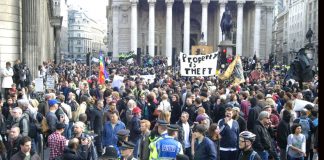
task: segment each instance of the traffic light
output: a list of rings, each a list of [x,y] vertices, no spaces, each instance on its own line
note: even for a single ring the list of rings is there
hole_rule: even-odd
[[[87,53],[86,57],[87,65],[88,66],[90,66],[90,53],[91,52]]]
[[[223,48],[222,47],[220,56],[221,60],[221,64],[226,64],[226,59],[227,49],[225,48]]]
[[[227,51],[226,48],[223,49],[223,54],[227,55],[226,54]]]

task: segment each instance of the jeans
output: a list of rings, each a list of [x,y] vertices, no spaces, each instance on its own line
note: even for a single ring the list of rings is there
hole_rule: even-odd
[[[64,132],[64,136],[68,139],[70,139],[72,136],[72,131],[73,123],[70,119],[69,125],[67,125]]]
[[[187,148],[185,148],[184,154],[188,156],[189,158],[189,160],[192,160],[193,158],[191,152],[191,147]]]
[[[287,157],[286,148],[280,148],[280,159],[283,160],[287,160]]]
[[[288,160],[304,160],[304,157],[295,158],[288,155]]]
[[[238,151],[237,150],[235,151],[222,151],[221,149],[220,154],[220,160],[234,160],[238,159]]]
[[[138,158],[139,152],[138,154],[139,149],[139,145],[141,140],[140,138],[138,139],[133,141],[133,142],[135,145],[134,151],[133,152],[133,156],[134,158]]]
[[[261,158],[263,160],[268,160],[269,155],[268,151],[264,150],[265,151],[257,152]]]

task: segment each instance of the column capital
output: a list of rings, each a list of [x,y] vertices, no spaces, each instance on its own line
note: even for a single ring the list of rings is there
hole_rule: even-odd
[[[244,3],[245,5],[246,0],[237,0],[236,4],[237,4],[238,7],[243,7]]]
[[[228,0],[219,0],[219,4],[224,4],[224,6],[227,2],[228,4]]]
[[[133,4],[136,4],[140,1],[138,0],[131,0],[129,1]]]
[[[210,0],[201,0],[201,4],[206,4],[210,3]]]
[[[263,4],[263,0],[255,0],[254,3],[256,6],[261,6]]]
[[[189,4],[192,3],[192,0],[183,0],[184,5],[185,4]]]
[[[153,2],[153,4],[156,3],[156,0],[148,0],[148,3],[152,4]]]
[[[118,10],[120,7],[120,5],[118,4],[113,4],[112,7],[113,10]]]
[[[273,6],[267,6],[266,9],[268,12],[272,12],[274,8]]]

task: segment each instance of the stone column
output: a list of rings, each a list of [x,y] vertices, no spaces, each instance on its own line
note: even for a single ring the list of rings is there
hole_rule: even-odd
[[[156,0],[148,0],[149,6],[149,36],[148,40],[149,40],[148,44],[149,48],[149,55],[153,57],[154,57],[155,53],[155,4]]]
[[[131,21],[131,51],[134,51],[134,54],[137,55],[137,50],[138,42],[137,44],[138,35],[137,14],[137,8],[138,0],[130,0],[131,4],[131,11],[132,13],[131,18],[132,16]]]
[[[208,5],[210,2],[210,0],[201,0],[202,8],[202,19],[201,32],[205,33],[204,34],[204,43],[205,41],[207,45],[208,28],[207,29],[208,23]]]
[[[20,18],[20,8],[21,10],[20,1],[18,0],[1,0],[0,3],[1,12],[0,15],[0,68],[4,68],[7,61],[9,61],[13,64],[12,62],[19,58],[20,56],[20,31],[21,33],[20,26],[21,23]]]
[[[119,44],[118,40],[119,38],[118,39],[119,29],[118,31],[119,27],[119,23],[118,25],[119,17],[119,10],[120,6],[118,5],[112,5],[113,13],[113,60],[117,60],[118,58],[117,59],[119,52]]]
[[[255,16],[254,33],[254,53],[255,53],[257,58],[259,58],[260,54],[260,32],[261,16],[261,4],[264,2],[261,0],[257,0],[253,3],[255,3]]]
[[[183,0],[184,6],[184,34],[183,38],[184,36],[183,43],[184,43],[183,46],[183,53],[185,54],[189,54],[190,52],[190,6],[192,2],[192,0]]]
[[[55,37],[55,54],[56,52],[55,57],[56,55],[55,59],[55,63],[58,64],[59,64],[61,60],[60,61],[61,51],[61,47],[60,43],[61,39],[60,32],[61,34],[61,28],[56,28],[55,31],[56,32]]]
[[[41,60],[42,55],[40,51],[42,49],[41,48],[38,43],[39,43],[40,34],[46,34],[42,28],[40,28],[40,20],[41,11],[40,4],[39,0],[30,0],[28,1],[22,1],[22,43],[23,41],[22,48],[22,62],[26,63],[30,70],[34,79],[37,72],[37,68],[36,68],[38,64],[42,63]]]
[[[172,65],[172,9],[174,1],[175,0],[165,0],[166,6],[167,4],[166,17],[166,56],[168,59],[167,63],[169,67],[170,66]]]
[[[236,45],[236,55],[238,55],[242,56],[242,53],[243,49],[242,51],[243,41],[243,8],[245,1],[246,0],[239,0],[235,3],[237,3],[237,28]]]
[[[225,7],[228,1],[229,0],[219,0],[219,11],[220,9],[219,14],[219,36],[218,43],[219,43],[223,40],[222,35],[222,31],[220,26],[221,22],[221,19],[223,14],[225,10]]]

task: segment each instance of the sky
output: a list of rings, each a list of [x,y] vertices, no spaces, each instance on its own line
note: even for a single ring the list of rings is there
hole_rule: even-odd
[[[106,7],[108,3],[108,0],[68,0],[67,3],[69,5],[78,5],[84,9],[85,9],[88,11],[87,15],[93,19],[97,21],[101,21],[101,22],[106,24],[107,20],[106,19]]]

